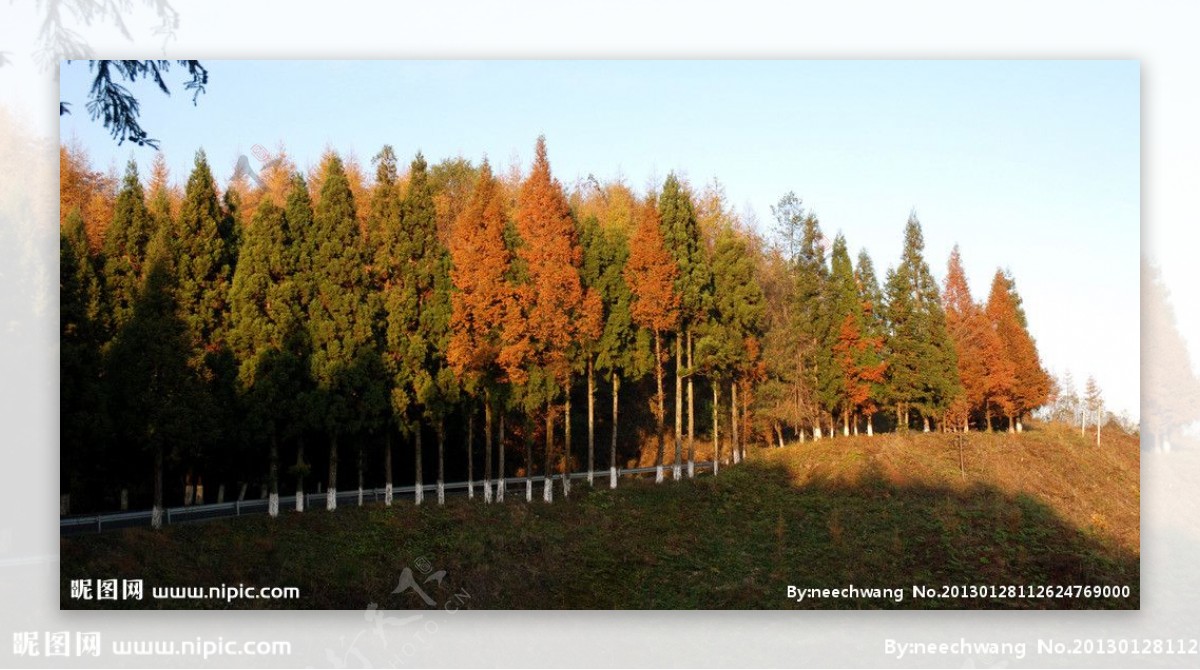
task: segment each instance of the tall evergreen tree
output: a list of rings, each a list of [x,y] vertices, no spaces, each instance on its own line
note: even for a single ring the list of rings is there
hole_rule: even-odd
[[[874,435],[874,416],[886,400],[884,384],[887,363],[885,353],[886,326],[883,313],[884,307],[883,293],[879,285],[871,258],[864,249],[860,251],[855,269],[855,277],[859,290],[859,297],[863,313],[862,332],[864,340],[867,344],[862,353],[860,363],[864,368],[879,370],[880,377],[869,383],[869,390],[860,407],[863,414],[866,418],[866,430],[868,435]]]
[[[675,339],[675,375],[676,379],[675,410],[675,458],[672,477],[677,480],[682,476],[683,384],[686,377],[688,401],[688,433],[689,453],[694,454],[694,381],[692,371],[693,343],[693,329],[705,321],[712,301],[711,275],[700,238],[698,223],[691,196],[673,172],[666,179],[658,202],[664,245],[671,254],[678,268],[674,289],[680,300],[680,321]],[[686,350],[687,364],[683,359]]]
[[[103,254],[106,291],[112,328],[119,328],[131,317],[138,290],[144,275],[147,248],[155,232],[154,221],[147,208],[143,189],[138,174],[136,162],[130,159],[114,205],[113,218],[104,236]]]
[[[102,364],[101,352],[105,336],[102,280],[96,266],[98,259],[93,256],[83,219],[78,209],[74,209],[67,216],[60,234],[60,340],[61,490],[65,496],[74,496],[76,501],[95,506],[102,500],[105,474],[113,465],[104,452],[107,414],[103,405]]]
[[[718,435],[721,380],[736,384],[740,375],[745,373],[754,361],[753,354],[762,336],[765,319],[765,296],[757,276],[752,250],[745,235],[726,224],[717,233],[712,257],[713,297],[712,318],[697,330],[700,335],[697,345],[699,364],[708,371],[713,383],[714,474],[719,467],[720,451]]]
[[[297,401],[304,396],[307,363],[298,289],[295,282],[296,262],[294,236],[283,209],[269,200],[263,200],[246,234],[232,283],[230,298],[231,322],[230,343],[238,364],[239,389],[246,420],[257,439],[266,441],[270,516],[278,515],[279,483],[279,441],[294,439],[301,424],[303,407]]]
[[[376,296],[370,290],[366,249],[357,219],[354,201],[341,159],[335,155],[329,157],[324,165],[320,199],[314,211],[310,240],[300,248],[310,248],[307,314],[312,350],[309,369],[316,386],[316,397],[311,406],[312,418],[329,437],[329,464],[326,509],[336,510],[338,482],[338,437],[362,430],[378,414],[380,397],[377,389],[376,354],[372,343]]]
[[[913,212],[906,223],[904,246],[900,263],[894,271],[889,271],[887,282],[887,315],[890,334],[889,338],[888,395],[896,407],[899,428],[906,431],[910,426],[911,411],[916,410],[922,417],[925,431],[929,431],[931,418],[940,415],[958,393],[957,359],[953,344],[947,331],[939,290],[923,257],[924,243],[919,222]]]
[[[107,364],[113,389],[111,409],[121,429],[120,438],[149,454],[153,462],[153,495],[152,526],[157,529],[162,524],[164,505],[164,471],[170,461],[195,449],[212,424],[208,399],[189,361],[192,351],[188,329],[177,308],[174,287],[175,279],[170,242],[166,230],[159,232],[149,246],[143,279],[132,314],[117,333],[110,349]]]

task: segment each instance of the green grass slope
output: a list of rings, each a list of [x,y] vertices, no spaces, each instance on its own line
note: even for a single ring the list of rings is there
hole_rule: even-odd
[[[684,482],[623,481],[616,491],[575,485],[570,501],[525,504],[522,489],[500,506],[455,497],[444,506],[373,506],[250,517],[166,528],[160,532],[138,529],[61,540],[61,606],[364,609],[371,603],[390,609],[428,607],[415,590],[392,594],[407,567],[437,606],[480,608],[1138,608],[1139,454],[1135,437],[1109,437],[1101,448],[1064,427],[1039,426],[1020,435],[971,433],[960,448],[954,435],[920,434],[828,439],[776,449],[754,449],[746,464]],[[1127,598],[913,598],[912,586],[1129,586]],[[150,587],[239,585],[300,587],[300,600],[153,600]],[[142,578],[148,595],[143,601],[96,602],[69,599],[73,578]],[[788,598],[786,588],[842,588],[904,588],[901,602],[886,598]]]

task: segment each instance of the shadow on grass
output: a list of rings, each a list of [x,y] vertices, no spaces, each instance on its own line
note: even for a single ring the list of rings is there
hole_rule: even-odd
[[[141,529],[61,540],[61,607],[365,609],[372,602],[385,609],[468,608],[501,609],[817,608],[823,609],[932,608],[1067,609],[1136,609],[1139,605],[1139,556],[1069,524],[1044,503],[1024,495],[1011,496],[983,484],[953,488],[895,484],[868,463],[853,481],[814,478],[798,485],[784,466],[754,460],[711,477],[681,482],[630,482],[613,491],[575,486],[569,502],[485,504],[452,498],[444,508],[404,504],[285,514],[278,519],[252,517],[170,528],[158,533]],[[300,587],[299,600],[153,599],[154,586],[213,586],[236,584]],[[1028,591],[1059,586],[1128,587],[1129,597],[1002,597],[988,589],[979,597],[913,598],[915,585],[934,589],[1014,586]],[[145,580],[146,600],[99,602],[70,599],[70,579],[120,578]],[[788,598],[788,585],[806,589],[902,589],[903,597]],[[421,591],[409,586],[394,594],[407,569]]]

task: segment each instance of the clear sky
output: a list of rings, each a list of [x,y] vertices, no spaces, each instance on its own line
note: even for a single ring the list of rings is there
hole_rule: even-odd
[[[952,245],[959,243],[974,296],[983,301],[997,266],[1012,270],[1045,365],[1056,374],[1070,369],[1080,386],[1089,373],[1096,376],[1112,409],[1139,416],[1139,313],[1140,75],[1136,61],[663,61],[553,62],[491,61],[208,61],[210,85],[195,107],[182,87],[183,72],[172,70],[170,99],[146,84],[133,87],[143,103],[142,125],[160,142],[176,180],[186,179],[196,149],[204,148],[222,185],[239,158],[258,143],[272,150],[281,142],[302,169],[316,164],[326,146],[355,155],[365,164],[387,142],[404,161],[420,149],[430,161],[457,155],[506,167],[514,159],[527,166],[537,135],[545,133],[553,171],[566,185],[590,173],[601,179],[622,176],[638,190],[676,170],[698,187],[716,177],[739,212],[752,210],[763,228],[771,223],[770,206],[791,190],[817,213],[827,234],[844,232],[853,254],[865,246],[882,274],[899,256],[905,219],[914,208],[924,228],[927,259],[940,281]],[[61,68],[62,100],[73,103],[74,113],[61,119],[61,138],[78,138],[101,169],[134,157],[148,168],[153,150],[116,144],[83,108],[90,79],[85,61]]]

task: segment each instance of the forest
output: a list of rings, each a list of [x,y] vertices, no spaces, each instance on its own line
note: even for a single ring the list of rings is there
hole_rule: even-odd
[[[898,261],[880,276],[865,249],[853,256],[843,234],[827,237],[817,216],[792,192],[779,199],[769,231],[734,211],[718,181],[699,188],[675,173],[639,194],[622,180],[582,179],[568,188],[553,175],[543,137],[527,172],[454,157],[431,165],[419,153],[405,168],[389,145],[372,158],[373,176],[353,158],[329,150],[316,168],[302,174],[281,146],[256,173],[243,163],[221,190],[201,149],[184,186],[173,184],[161,153],[145,177],[132,159],[122,176],[95,170],[80,146],[61,146],[60,323],[61,483],[63,514],[152,507],[157,522],[165,506],[253,496],[269,498],[274,516],[280,493],[321,490],[334,510],[337,491],[384,484],[391,505],[393,483],[436,481],[439,504],[447,481],[469,480],[485,502],[504,501],[503,478],[545,474],[542,499],[571,493],[568,472],[585,470],[602,485],[617,487],[616,468],[652,463],[656,481],[694,476],[699,457],[721,465],[743,461],[748,449],[891,431],[1022,431],[1034,410],[1047,408],[1084,429],[1091,415],[1099,426],[1103,401],[1093,380],[1083,400],[1043,368],[1012,274],[997,268],[985,301],[972,297],[957,246],[939,285],[930,269],[916,212],[908,214]]]

